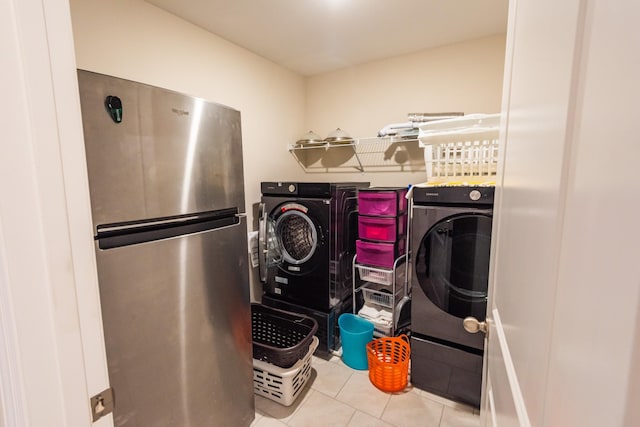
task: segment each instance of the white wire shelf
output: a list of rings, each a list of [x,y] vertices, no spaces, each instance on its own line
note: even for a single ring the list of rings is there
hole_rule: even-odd
[[[474,114],[448,119],[422,123],[419,127],[419,131],[418,138],[422,147],[429,145],[475,141],[497,140],[499,135],[500,114]]]
[[[350,141],[338,143],[298,144],[289,144],[287,148],[302,168],[309,173],[344,172],[390,172],[426,172],[429,181],[452,181],[471,178],[477,179],[491,178],[497,173],[498,141],[500,114],[469,114],[471,115],[420,123],[418,136],[395,136],[356,138]]]
[[[417,136],[410,138],[392,136],[394,137],[378,137],[358,138],[346,143],[330,143],[309,145],[289,144],[287,148],[302,168],[309,172],[351,172],[355,171],[364,172],[366,168],[367,172],[403,171],[418,172],[426,170],[421,147],[419,146]]]

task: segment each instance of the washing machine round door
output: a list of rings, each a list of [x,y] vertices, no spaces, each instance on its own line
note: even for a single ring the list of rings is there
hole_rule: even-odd
[[[288,210],[278,217],[275,226],[275,232],[280,243],[283,260],[291,264],[301,264],[309,260],[313,255],[317,247],[318,239],[316,228],[314,224],[307,214],[298,210]]]
[[[418,250],[415,266],[417,279],[421,288],[431,302],[447,313],[460,318],[473,316],[480,320],[485,320],[486,312],[492,220],[490,216],[482,214],[461,214],[443,219],[432,226],[424,236]]]

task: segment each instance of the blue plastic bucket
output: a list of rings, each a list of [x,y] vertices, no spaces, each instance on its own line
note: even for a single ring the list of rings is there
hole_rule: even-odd
[[[353,369],[364,370],[368,370],[368,364],[366,350],[366,344],[373,339],[374,324],[356,315],[348,313],[343,313],[338,320],[340,330],[342,346],[342,358],[344,363]]]

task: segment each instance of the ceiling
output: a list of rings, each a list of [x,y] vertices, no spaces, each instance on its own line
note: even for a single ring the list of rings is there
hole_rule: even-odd
[[[145,0],[152,4],[297,73],[308,76],[373,61],[463,41],[506,32],[507,10],[508,0]]]

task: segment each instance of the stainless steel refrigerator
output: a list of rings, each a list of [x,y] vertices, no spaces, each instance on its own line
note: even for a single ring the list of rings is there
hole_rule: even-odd
[[[115,397],[114,419],[116,426],[248,426],[254,418],[251,320],[241,134],[240,113],[230,108],[163,89],[95,73],[79,70],[78,74],[88,171],[102,314],[109,378]]]

